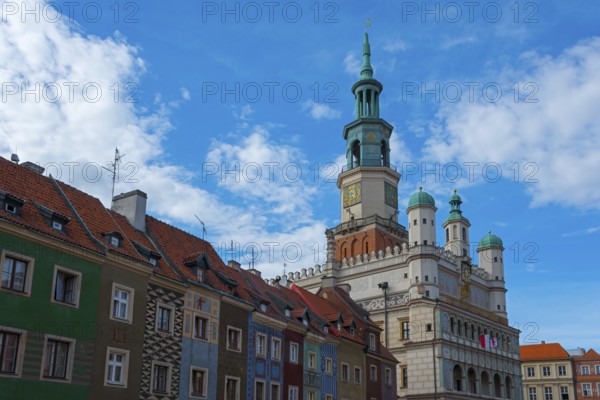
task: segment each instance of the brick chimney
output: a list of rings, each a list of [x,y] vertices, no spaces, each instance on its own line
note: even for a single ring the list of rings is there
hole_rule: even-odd
[[[126,217],[129,222],[133,225],[135,229],[145,232],[145,220],[146,212],[147,194],[139,190],[135,190],[127,193],[121,194],[114,197],[111,209],[116,212]]]

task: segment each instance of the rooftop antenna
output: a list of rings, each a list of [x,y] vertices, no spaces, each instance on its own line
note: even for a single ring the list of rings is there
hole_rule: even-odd
[[[229,250],[225,250],[225,254],[228,259],[231,260],[237,261],[236,252],[234,249],[234,244],[233,240],[231,240]]]
[[[195,218],[201,223],[202,227],[202,239],[205,240],[205,235],[207,231],[206,230],[204,222],[195,214],[194,213]]]
[[[118,167],[121,161],[121,159],[126,155],[124,154],[120,154],[118,149],[116,146],[115,151],[115,155],[114,162],[110,164],[111,169],[103,166],[101,167],[108,171],[112,174],[112,182],[111,201],[111,205],[112,205],[114,197],[115,181],[116,183]]]

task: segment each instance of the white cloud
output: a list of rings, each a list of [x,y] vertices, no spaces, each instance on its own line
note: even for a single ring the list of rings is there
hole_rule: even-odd
[[[576,236],[587,235],[596,233],[600,232],[600,226],[595,226],[597,227],[592,227],[582,230],[565,233],[561,236],[564,237],[571,237]]]
[[[361,61],[358,57],[355,52],[348,52],[346,56],[343,61],[343,65],[346,73],[354,77],[358,77],[360,75],[361,67]]]
[[[47,173],[101,199],[106,206],[110,201],[110,176],[102,167],[112,162],[115,146],[124,154],[116,193],[137,189],[148,192],[148,212],[179,226],[197,228],[196,214],[207,224],[208,240],[215,242],[217,247],[231,239],[243,244],[251,240],[259,243],[264,252],[263,271],[266,277],[278,273],[286,260],[290,271],[314,264],[314,242],[324,238],[325,223],[312,218],[311,197],[318,193],[303,181],[272,185],[265,179],[256,184],[242,181],[240,185],[220,185],[224,193],[212,193],[194,185],[200,174],[165,161],[163,143],[172,129],[170,114],[181,98],[164,100],[160,93],[156,94],[150,110],[134,102],[145,66],[136,49],[119,36],[103,38],[85,35],[76,27],[68,25],[66,19],[53,23],[28,18],[26,23],[12,20],[0,24],[0,82],[4,82],[0,112],[0,153],[7,158],[17,147],[22,161],[32,161],[47,167]],[[273,161],[292,166],[285,172],[275,171],[291,180],[296,172],[295,165],[305,166],[304,155],[295,148],[271,141],[265,127],[248,128],[247,121],[254,110],[244,106],[237,117],[247,125],[237,128],[251,130],[239,146],[221,142],[214,144],[209,160],[244,163]],[[39,82],[39,100],[32,93],[23,99],[20,92],[10,95],[5,89],[19,89],[24,81],[31,90]],[[59,99],[57,93],[42,91],[47,84],[63,89]],[[295,242],[303,250],[300,258],[293,255]],[[181,97],[190,98],[188,89],[181,88]],[[269,244],[275,242],[273,256],[269,258]],[[96,101],[94,89],[99,88],[103,93]],[[69,97],[69,85],[75,85],[73,97]],[[86,84],[90,87],[87,93],[81,93]],[[288,243],[287,258],[282,249]]]
[[[459,37],[447,38],[443,40],[440,46],[443,49],[449,49],[460,45],[477,42],[477,38],[474,36],[466,36],[464,37]]]
[[[184,87],[182,87],[181,90],[181,94],[183,99],[186,100],[191,100],[191,95],[188,89]]]
[[[472,102],[468,102],[465,94],[462,102],[442,105],[437,116],[438,129],[426,143],[424,152],[429,159],[444,162],[450,161],[487,163],[496,162],[502,166],[503,176],[508,179],[515,179],[514,168],[518,168],[517,180],[524,183],[526,190],[532,197],[532,205],[536,206],[553,203],[586,209],[600,208],[600,176],[596,173],[600,168],[598,153],[600,146],[600,114],[596,108],[600,100],[600,38],[593,38],[567,49],[556,57],[544,56],[529,52],[524,59],[530,65],[530,71],[512,71],[509,81],[518,82],[521,92],[518,101],[514,100],[514,89],[505,88],[502,99],[494,103],[479,98]],[[525,102],[526,94],[531,99],[538,102]]]
[[[391,41],[387,41],[385,45],[383,46],[383,50],[390,53],[394,53],[408,49],[408,45],[403,41],[398,39],[398,40]]]
[[[308,109],[311,116],[313,118],[316,120],[327,119],[336,119],[340,118],[342,114],[341,111],[335,109],[326,104],[320,103],[316,103],[312,101],[306,101],[303,105],[303,109]]]

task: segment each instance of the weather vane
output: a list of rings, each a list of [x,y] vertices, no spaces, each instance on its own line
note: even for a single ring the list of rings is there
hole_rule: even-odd
[[[366,22],[365,23],[365,31],[367,31],[367,29],[371,27],[371,18],[368,18]]]

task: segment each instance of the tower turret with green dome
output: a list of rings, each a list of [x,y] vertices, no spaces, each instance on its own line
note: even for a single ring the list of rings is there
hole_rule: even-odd
[[[471,225],[469,220],[464,216],[461,209],[462,199],[457,193],[455,188],[449,202],[451,207],[449,215],[443,223],[443,227],[445,231],[446,241],[445,248],[454,254],[459,257],[465,257],[469,259],[469,229]]]
[[[434,198],[420,187],[418,192],[413,193],[409,199],[407,210],[408,217],[409,243],[410,246],[421,245],[436,245],[436,236],[435,215],[437,210]]]
[[[490,285],[490,307],[491,311],[505,318],[507,317],[506,308],[506,291],[504,281],[503,248],[503,243],[500,237],[489,231],[479,242],[477,249],[478,259],[480,268],[487,272]]]

